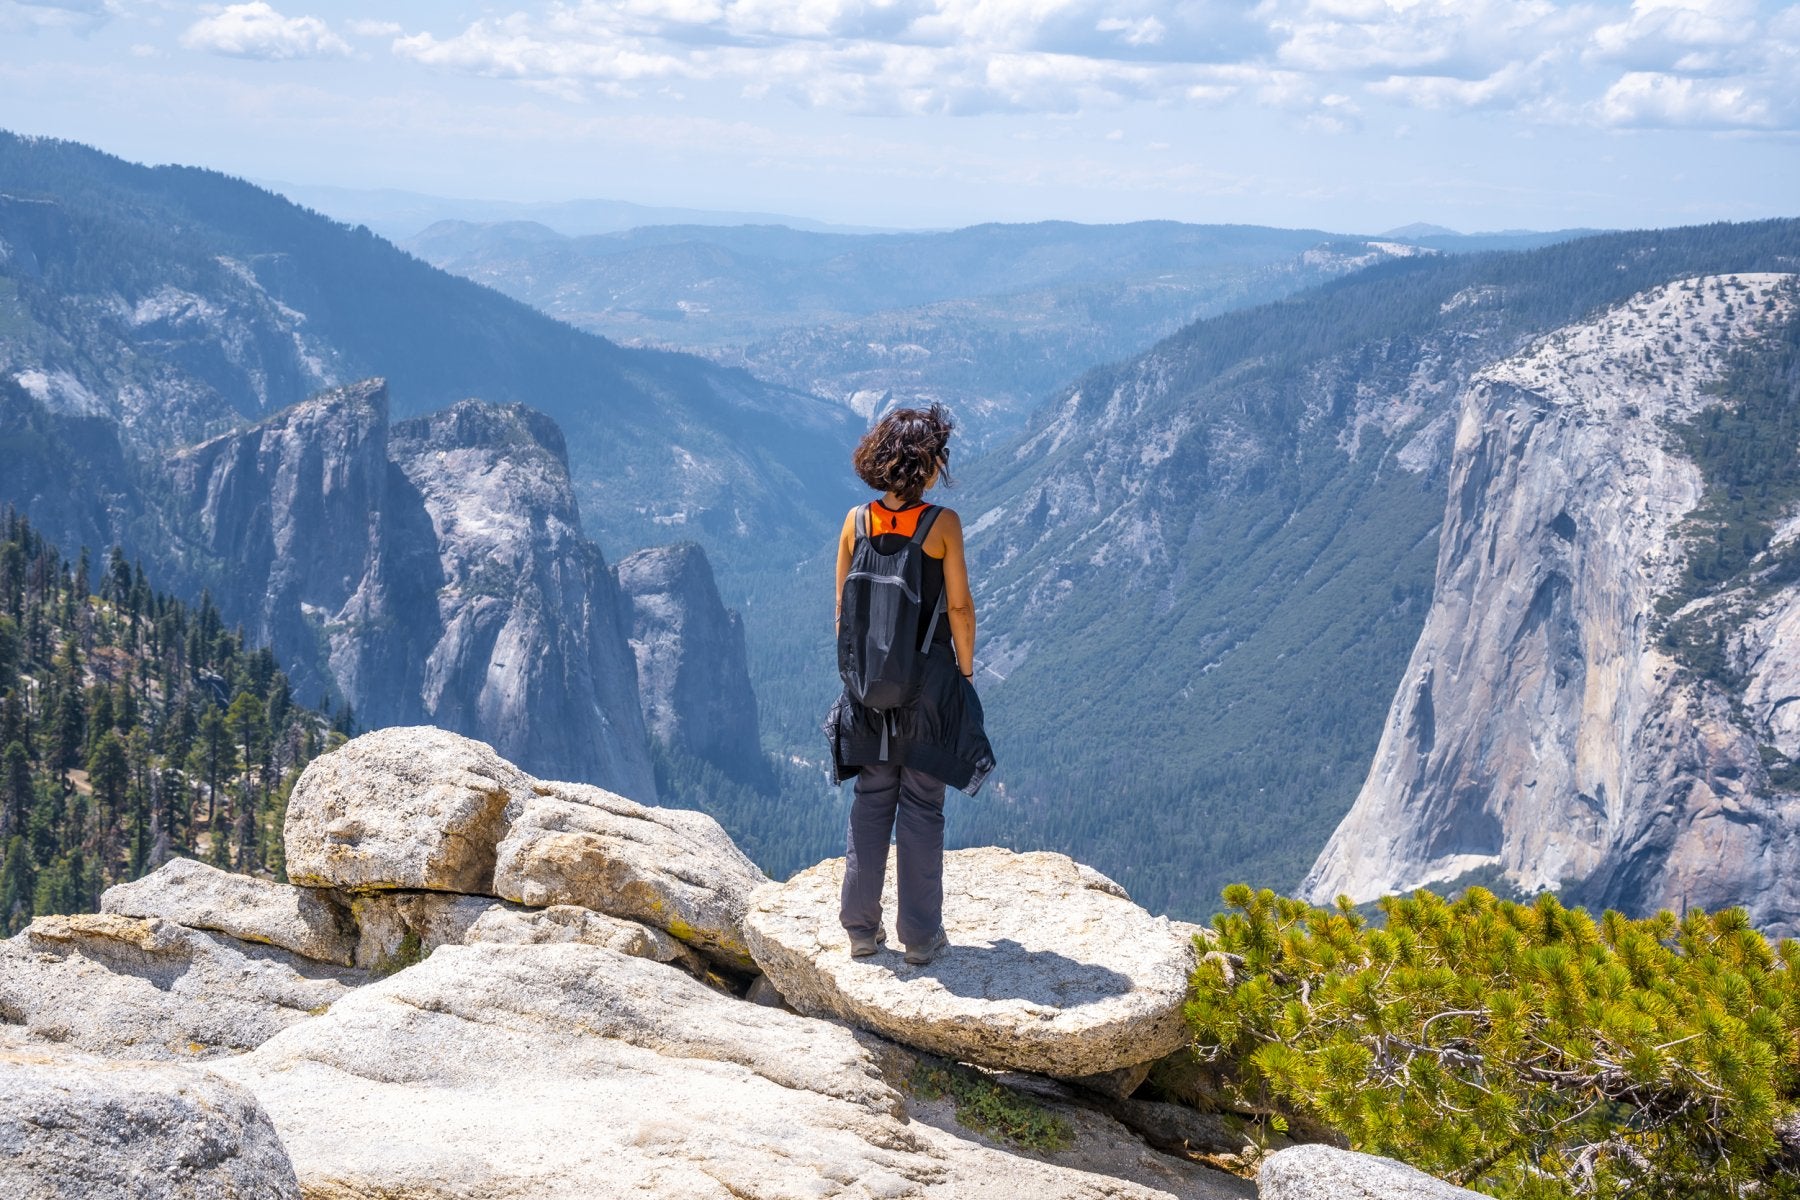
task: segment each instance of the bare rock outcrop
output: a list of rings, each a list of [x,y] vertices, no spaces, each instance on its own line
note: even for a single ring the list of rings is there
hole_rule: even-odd
[[[731,999],[658,964],[586,944],[445,946],[419,965],[355,993],[318,1018],[216,1068],[254,1091],[274,1119],[309,1197],[401,1195],[420,1200],[480,1195],[501,1200],[570,1200],[632,1195],[724,1200],[729,1197],[995,1197],[1017,1195],[1021,1179],[1042,1199],[1176,1197],[1198,1200],[1247,1194],[1238,1180],[1149,1152],[1097,1118],[1080,1152],[1092,1157],[1078,1167],[1018,1157],[908,1114],[908,1098],[888,1078],[909,1063],[905,1053],[846,1028]],[[1121,1177],[1095,1174],[1102,1151]]]
[[[1309,1144],[1278,1151],[1263,1162],[1257,1176],[1259,1200],[1475,1200],[1483,1194],[1457,1187],[1395,1160],[1317,1144]]]
[[[761,755],[756,702],[749,675],[742,621],[736,612],[728,610],[719,596],[710,564],[699,545],[688,542],[639,551],[619,561],[613,570],[631,611],[630,643],[635,655],[641,705],[648,734],[672,748],[699,756],[729,771],[756,762]]]
[[[52,1046],[30,1046],[0,1042],[0,1196],[23,1200],[301,1200],[298,1181],[273,1124],[249,1090],[204,1070],[181,1064],[110,1061]]]
[[[422,891],[392,891],[358,894],[352,902],[358,929],[355,965],[385,974],[431,954],[438,946],[486,943],[525,945],[571,942],[604,946],[623,954],[680,964],[694,974],[705,974],[697,955],[677,939],[659,929],[573,905],[530,908],[486,897]]]
[[[647,807],[596,788],[569,784],[549,784],[550,795],[534,795],[519,809],[498,849],[494,891],[505,898],[536,907],[572,903],[665,930],[725,966],[746,971],[753,967],[741,927],[752,892],[768,880],[711,817],[691,810]]]
[[[141,879],[109,888],[101,897],[101,912],[140,918],[158,917],[190,928],[216,931],[244,941],[271,945],[310,959],[346,966],[355,964],[356,934],[350,912],[329,891],[299,887],[226,871],[189,859],[175,858]]]
[[[750,963],[740,919],[761,876],[707,817],[645,807],[584,785],[543,784],[457,735],[402,729],[368,735],[314,763],[336,760],[295,801],[294,847],[351,818],[360,826],[326,862],[350,890],[317,897],[350,910],[359,972],[156,916],[45,917],[0,947],[0,1023],[0,1078],[7,1046],[33,1051],[49,1041],[126,1059],[198,1057],[262,1104],[309,1200],[404,1196],[411,1200],[570,1200],[617,1196],[1003,1200],[1025,1193],[1046,1200],[1221,1200],[1250,1194],[1244,1181],[1144,1144],[1090,1092],[1041,1078],[997,1083],[1060,1131],[1051,1146],[1028,1152],[965,1127],[958,1095],[920,1082],[946,1065],[840,1021],[815,1019],[783,1006],[765,977],[758,1004],[715,968]],[[952,921],[966,969],[936,978],[969,994],[990,1027],[973,1044],[992,1047],[1008,1019],[1038,1065],[1073,1075],[1160,1055],[1192,961],[1192,936],[1135,908],[1113,882],[1060,856],[964,851],[953,858],[954,912],[989,915]],[[294,927],[294,887],[253,880],[222,881],[188,864],[116,892],[116,903],[285,939],[342,957],[343,943],[307,942]],[[534,889],[530,905],[454,891],[376,886],[485,858],[505,890]],[[182,1151],[194,1127],[162,1131],[153,1105],[144,1162]],[[235,1121],[244,1091],[191,1093]],[[255,1195],[292,1196],[292,1177]],[[90,1160],[103,1175],[119,1166],[104,1152]],[[233,887],[243,890],[244,912],[227,911]],[[581,896],[581,904],[547,903],[560,890]],[[353,861],[366,845],[379,868]],[[906,972],[900,990],[927,982]]]
[[[409,931],[425,948],[459,941],[498,896],[537,909],[572,904],[663,931],[728,969],[753,969],[740,927],[750,893],[768,880],[712,818],[696,811],[646,806],[591,785],[538,781],[482,743],[432,727],[394,727],[363,735],[310,763],[292,792],[284,830],[289,876],[298,882],[359,893],[353,905],[360,941],[354,960],[363,967],[390,960]],[[445,892],[442,900],[414,893]]]
[[[434,727],[385,728],[362,736],[310,763],[292,791],[284,828],[288,876],[298,883],[349,890],[429,889],[472,894],[492,894],[496,846],[505,828],[505,812],[533,794],[535,780],[484,744]]]
[[[0,1022],[23,1026],[32,1037],[102,1054],[155,1059],[206,1057],[253,1048],[278,1032],[328,1008],[364,978],[363,974],[303,959],[281,950],[182,926],[160,918],[137,919],[113,914],[39,917],[19,935],[0,943]]]
[[[1088,1076],[1140,1064],[1174,1052],[1187,1038],[1181,1012],[1194,959],[1192,939],[1126,899],[1117,884],[1061,855],[980,848],[945,855],[944,922],[952,948],[927,967],[907,967],[894,947],[864,959],[852,959],[837,914],[844,861],[831,860],[754,894],[744,923],[752,956],[789,1004],[802,1013],[843,1019],[904,1043],[979,1065],[1063,1076]],[[893,910],[891,876],[884,906]]]
[[[1719,626],[1750,681],[1741,696],[1688,668],[1657,639],[1660,600],[1680,584],[1687,556],[1683,523],[1703,497],[1704,479],[1669,429],[1718,401],[1709,390],[1731,352],[1790,311],[1790,276],[1747,274],[1679,282],[1653,290],[1591,320],[1551,333],[1525,352],[1482,372],[1462,398],[1433,602],[1362,791],[1302,886],[1315,903],[1343,894],[1359,901],[1493,871],[1518,890],[1560,889],[1585,902],[1638,910],[1746,904],[1757,924],[1784,934],[1800,925],[1800,798],[1771,784],[1759,747],[1792,739],[1782,698],[1800,694],[1800,668],[1781,646],[1783,630],[1800,617],[1800,587],[1787,586],[1764,598],[1750,620]]]

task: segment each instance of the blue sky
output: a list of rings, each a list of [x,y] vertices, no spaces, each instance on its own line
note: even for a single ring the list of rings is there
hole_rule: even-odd
[[[1144,0],[620,0],[614,3],[370,4],[288,0],[221,5],[159,0],[0,0],[0,127],[85,141],[136,160],[193,162],[256,178],[519,201],[601,196],[653,204],[779,211],[858,225],[939,226],[990,220],[1163,218],[1373,231],[1420,219],[1463,229],[1644,226],[1800,214],[1800,6],[1736,0],[1556,3],[1551,0],[1270,0],[1241,4]]]

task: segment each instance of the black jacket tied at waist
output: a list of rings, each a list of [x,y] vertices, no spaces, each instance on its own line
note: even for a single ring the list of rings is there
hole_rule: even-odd
[[[975,795],[996,763],[985,731],[983,708],[974,686],[959,673],[950,644],[942,639],[934,641],[923,662],[920,695],[912,704],[883,712],[872,710],[841,693],[823,726],[832,752],[834,783],[856,776],[862,767],[883,763],[894,763],[923,771],[968,794]]]

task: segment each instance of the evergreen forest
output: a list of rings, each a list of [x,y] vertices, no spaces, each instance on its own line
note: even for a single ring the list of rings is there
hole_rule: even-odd
[[[298,702],[269,650],[248,645],[242,631],[227,627],[207,595],[191,606],[152,588],[143,569],[115,549],[99,564],[84,550],[71,560],[10,506],[0,516],[0,930],[10,936],[40,914],[95,911],[105,888],[143,875],[174,855],[190,856],[230,870],[284,879],[281,831],[288,793],[306,763],[350,734],[354,715],[344,708],[331,717]]]

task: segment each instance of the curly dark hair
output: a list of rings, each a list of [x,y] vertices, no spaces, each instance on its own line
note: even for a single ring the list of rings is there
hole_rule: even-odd
[[[954,427],[950,414],[941,404],[933,403],[928,410],[901,408],[888,413],[863,437],[853,454],[853,467],[862,481],[875,490],[893,493],[908,504],[920,499],[935,470],[944,484],[953,483],[949,471],[949,440]]]

